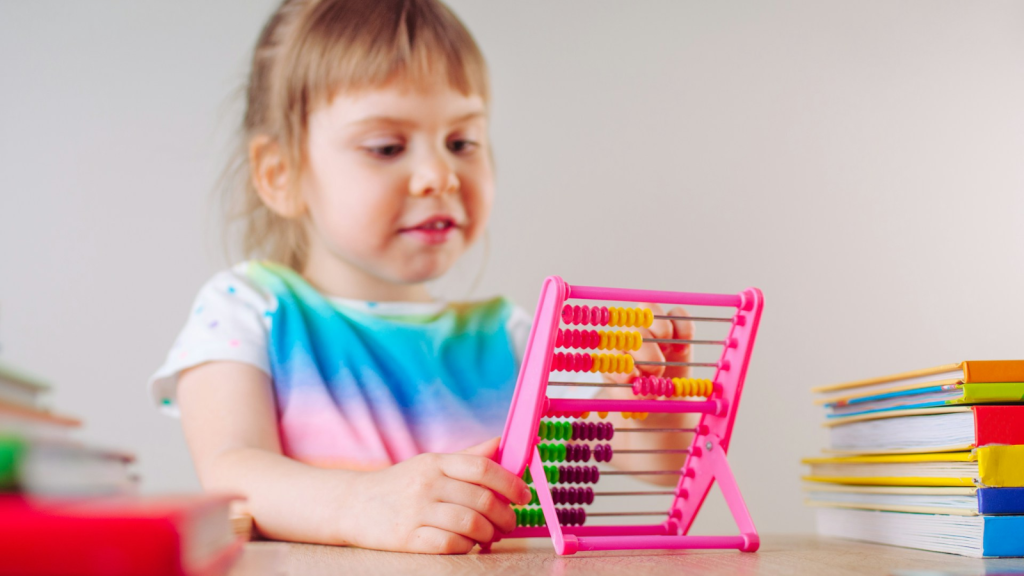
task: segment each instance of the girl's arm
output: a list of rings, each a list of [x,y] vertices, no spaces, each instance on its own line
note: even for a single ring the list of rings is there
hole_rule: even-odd
[[[681,468],[685,462],[686,454],[614,454],[621,450],[651,449],[656,450],[688,448],[694,437],[691,433],[652,433],[616,433],[611,442],[614,456],[611,464],[618,468],[626,470],[672,470]],[[699,422],[700,414],[650,414],[645,420],[625,420],[617,413],[610,413],[607,418],[617,428],[635,427],[650,428],[695,428]],[[690,345],[662,345],[646,343],[639,350],[631,353],[637,361],[667,361],[689,362],[691,357]],[[674,339],[693,339],[693,321],[655,320],[649,329],[639,329],[645,338]],[[642,371],[642,374],[669,377],[689,377],[689,367],[653,368]],[[636,399],[629,388],[606,388],[598,397],[620,399]],[[678,476],[665,475],[637,477],[652,483],[674,487],[678,482]],[[605,376],[609,382],[630,383],[636,374],[610,374]],[[669,315],[687,316],[686,310],[677,307],[669,311]],[[646,304],[657,315],[665,314],[657,304]]]
[[[424,454],[379,471],[363,472],[315,468],[282,455],[271,380],[263,371],[243,363],[219,361],[193,367],[179,375],[178,398],[184,431],[201,482],[206,490],[233,493],[246,497],[256,526],[263,535],[274,539],[424,553],[466,553],[477,543],[491,543],[496,531],[506,532],[515,527],[515,516],[507,502],[527,503],[531,493],[524,482],[493,462],[497,439],[456,454]]]

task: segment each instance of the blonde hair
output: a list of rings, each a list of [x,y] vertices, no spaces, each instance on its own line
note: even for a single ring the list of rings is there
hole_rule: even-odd
[[[227,199],[229,220],[242,222],[242,246],[245,257],[258,256],[273,260],[300,271],[305,263],[307,243],[303,221],[279,216],[263,203],[254,187],[248,155],[249,143],[258,136],[268,137],[280,147],[294,186],[305,157],[308,115],[339,93],[382,86],[397,79],[424,86],[443,78],[455,89],[466,95],[480,95],[486,103],[490,100],[486,63],[471,34],[452,12],[438,0],[284,0],[264,27],[255,46],[246,92],[246,107],[241,133],[240,144],[228,173]]]

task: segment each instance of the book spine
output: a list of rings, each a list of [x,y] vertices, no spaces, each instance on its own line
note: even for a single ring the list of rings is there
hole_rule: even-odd
[[[1024,487],[1024,445],[1015,445],[1011,446],[984,446],[977,449],[978,468],[981,484],[986,487]]]
[[[965,383],[1023,382],[1024,382],[1024,361],[1018,360],[992,360],[988,361],[963,361],[962,366]]]
[[[983,549],[983,556],[990,557],[1017,557],[1024,556],[1024,538],[1020,538],[1024,531],[1024,516],[984,516]]]
[[[977,490],[978,506],[978,512],[985,515],[998,514],[1005,514],[1024,515],[1024,488],[981,488]]]
[[[20,465],[25,449],[24,443],[21,439],[14,436],[4,435],[0,435],[0,491],[6,491],[16,488],[19,482],[20,470]]]
[[[979,405],[973,407],[975,418],[975,431],[976,445],[980,447],[993,444],[1002,445],[1024,445],[1024,406]]]

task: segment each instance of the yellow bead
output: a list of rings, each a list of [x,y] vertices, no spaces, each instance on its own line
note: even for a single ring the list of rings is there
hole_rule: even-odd
[[[649,309],[644,309],[643,320],[642,324],[644,328],[648,328],[652,325],[653,321],[653,311]]]
[[[623,419],[629,419],[632,417],[632,413],[628,412],[621,412],[620,414]]]
[[[633,372],[634,368],[634,358],[630,355],[625,355],[626,363],[624,373],[629,373]]]
[[[599,418],[603,420],[607,418],[608,412],[598,412],[598,414]]]
[[[579,418],[581,419],[585,419],[589,418],[590,414],[590,412],[588,411],[580,414]]]
[[[590,355],[592,359],[592,364],[591,368],[588,372],[595,373],[600,371],[600,363],[599,359],[601,355],[596,353],[591,353]]]
[[[674,378],[672,381],[674,385],[674,396],[677,397],[683,396],[683,384],[682,379],[678,378]]]
[[[646,419],[649,413],[645,412],[637,412],[639,413],[634,413],[634,418],[642,421]]]
[[[608,325],[613,327],[618,325],[619,308],[615,307],[609,307],[609,320]]]
[[[636,309],[630,308],[627,313],[627,321],[625,322],[626,326],[632,327],[636,325]]]
[[[634,332],[633,335],[634,335],[633,342],[633,346],[632,350],[637,351],[641,348],[643,341],[642,335],[638,332]]]
[[[600,342],[598,348],[598,349],[603,350],[607,348],[608,344],[608,331],[599,331],[600,338]]]

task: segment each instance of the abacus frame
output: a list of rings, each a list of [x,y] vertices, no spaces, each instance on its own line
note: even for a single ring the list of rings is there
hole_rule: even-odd
[[[637,549],[736,549],[751,553],[759,548],[759,537],[728,462],[727,451],[763,306],[763,294],[754,287],[737,294],[713,294],[571,286],[555,275],[545,279],[499,450],[498,461],[504,467],[519,476],[529,466],[546,523],[545,527],[516,527],[506,538],[550,536],[558,555],[569,555],[579,551]],[[661,400],[551,399],[546,394],[562,307],[568,299],[651,303],[736,308],[732,323],[715,370],[713,393],[705,401]],[[665,521],[659,524],[604,526],[560,526],[539,450],[537,433],[541,417],[549,413],[576,413],[589,412],[702,413]],[[687,534],[710,489],[716,480],[740,532],[738,536],[691,536]]]

